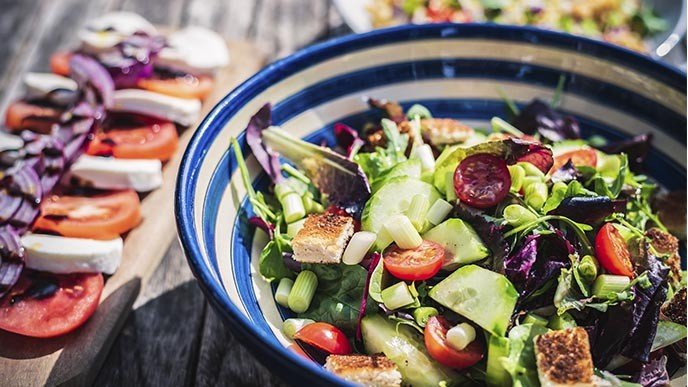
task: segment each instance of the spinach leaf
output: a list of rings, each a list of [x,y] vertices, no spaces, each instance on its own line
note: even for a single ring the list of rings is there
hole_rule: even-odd
[[[307,318],[332,324],[350,333],[355,332],[363,292],[367,278],[367,272],[361,265],[347,265],[343,264],[337,265],[310,264],[304,265],[304,269],[313,271],[318,278],[318,288],[309,308],[306,312],[300,314],[299,318]]]
[[[509,343],[509,356],[500,358],[503,366],[507,372],[511,375],[514,386],[529,387],[536,387],[540,385],[538,377],[534,348],[534,340],[536,336],[546,333],[549,329],[541,325],[529,324],[522,324],[511,329],[508,335]]]
[[[259,268],[260,274],[268,280],[275,280],[279,281],[283,278],[294,278],[294,273],[285,266],[282,253],[291,250],[288,240],[278,234],[264,247],[259,259]]]

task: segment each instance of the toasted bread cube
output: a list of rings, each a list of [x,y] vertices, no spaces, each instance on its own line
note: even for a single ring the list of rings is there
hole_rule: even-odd
[[[646,232],[646,236],[650,239],[650,243],[655,250],[662,255],[663,263],[670,268],[669,280],[676,288],[679,285],[681,277],[681,259],[679,251],[679,239],[669,233],[665,232],[658,228],[651,228]]]
[[[401,385],[402,377],[395,364],[383,355],[329,355],[326,360],[325,369],[337,375],[346,380],[359,385],[373,387],[397,387]]]
[[[474,134],[474,130],[470,127],[457,120],[447,118],[443,119],[435,118],[421,120],[421,130],[422,136],[432,144],[435,145],[444,145],[460,143],[464,142]]]
[[[305,222],[303,227],[297,232],[292,242],[292,246],[295,260],[304,263],[316,263],[335,264],[340,263],[344,250],[349,240],[354,232],[354,223],[351,217],[328,213],[323,214],[309,215]]]
[[[548,332],[535,338],[535,350],[539,379],[542,387],[555,386],[594,386],[595,382],[592,357],[590,349],[589,340],[586,330],[580,327]]]

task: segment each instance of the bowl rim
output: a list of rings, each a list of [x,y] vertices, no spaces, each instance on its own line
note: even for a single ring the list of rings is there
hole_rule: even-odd
[[[527,43],[536,38],[538,44],[569,49],[573,51],[600,55],[612,62],[616,62],[646,74],[686,93],[686,73],[679,69],[636,52],[598,40],[526,26],[510,26],[487,24],[470,24],[438,23],[440,24],[406,25],[374,30],[361,34],[353,34],[336,38],[304,48],[267,66],[235,88],[219,101],[202,121],[191,138],[182,158],[175,189],[175,218],[179,239],[189,265],[206,297],[223,318],[230,322],[238,332],[237,339],[259,358],[261,362],[291,384],[295,377],[316,382],[326,381],[332,384],[347,384],[342,380],[285,347],[271,341],[261,332],[253,328],[251,323],[228,298],[224,296],[225,290],[221,283],[212,278],[211,269],[204,264],[195,226],[193,206],[196,188],[197,171],[204,156],[204,149],[214,141],[222,127],[216,121],[222,112],[227,121],[248,102],[271,85],[271,77],[283,78],[326,60],[343,55],[351,51],[393,43],[434,38],[464,39],[475,36]]]

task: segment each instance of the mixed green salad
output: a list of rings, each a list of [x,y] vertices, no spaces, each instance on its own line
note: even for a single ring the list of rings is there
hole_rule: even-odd
[[[583,140],[576,119],[559,113],[553,105],[537,99],[520,109],[509,100],[510,120],[494,117],[489,128],[473,128],[452,118],[439,118],[421,104],[406,109],[392,101],[368,99],[381,118],[357,130],[341,123],[334,126],[334,143],[313,144],[297,139],[271,124],[269,103],[252,117],[246,131],[246,143],[272,181],[268,190],[253,189],[238,140],[231,142],[254,215],[249,221],[271,237],[260,256],[260,274],[273,285],[275,300],[289,316],[282,328],[299,353],[325,364],[325,368],[357,384],[430,386],[469,385],[529,386],[546,385],[665,385],[686,357],[686,293],[677,235],[685,235],[685,222],[670,220],[652,203],[660,188],[642,171],[652,135],[644,135],[611,144],[597,135]]]

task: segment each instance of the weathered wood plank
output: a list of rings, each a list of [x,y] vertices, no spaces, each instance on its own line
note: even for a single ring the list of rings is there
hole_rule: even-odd
[[[1,0],[0,5],[3,11],[0,14],[0,38],[2,42],[0,46],[0,73],[2,76],[0,79],[0,85],[5,85],[5,80],[12,76],[13,70],[13,63],[17,63],[19,54],[23,48],[33,40],[32,29],[38,22],[37,18],[38,14],[37,9],[41,8],[39,0]]]

